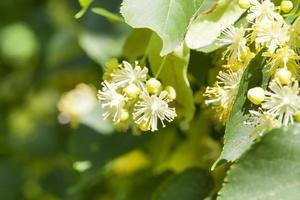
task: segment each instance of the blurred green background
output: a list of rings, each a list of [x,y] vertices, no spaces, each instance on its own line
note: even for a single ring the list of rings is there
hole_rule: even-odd
[[[190,130],[184,134],[175,127],[171,126],[163,130],[163,134],[144,135],[137,137],[129,133],[111,133],[111,126],[99,119],[98,130],[82,125],[72,130],[69,125],[62,125],[58,123],[57,117],[59,113],[57,107],[57,102],[63,93],[72,89],[79,83],[83,82],[99,88],[104,64],[113,57],[121,58],[123,45],[130,31],[129,27],[123,23],[113,22],[88,10],[81,19],[75,19],[75,14],[81,9],[79,3],[75,0],[0,0],[0,151],[0,200],[16,200],[25,199],[34,200],[77,199],[93,199],[97,200],[122,199],[134,200],[149,199],[152,193],[162,181],[166,179],[175,172],[179,172],[191,166],[209,168],[220,152],[220,145],[209,137],[210,130],[202,115],[196,116],[197,123],[192,124]],[[117,14],[122,0],[99,0],[93,2],[93,6],[104,8]],[[201,180],[209,192],[212,187],[212,178],[208,176],[207,180]],[[199,125],[204,134],[193,134],[192,129],[199,131]],[[218,179],[218,169],[214,178]],[[97,117],[101,117],[100,113],[96,113]]]

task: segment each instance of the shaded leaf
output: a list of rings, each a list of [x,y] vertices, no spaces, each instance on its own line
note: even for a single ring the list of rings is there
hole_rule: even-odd
[[[194,115],[195,109],[192,90],[191,89],[187,77],[187,69],[189,61],[189,50],[186,46],[182,46],[172,53],[164,57],[160,57],[159,52],[162,46],[161,40],[155,34],[152,39],[151,46],[149,53],[149,60],[153,74],[156,75],[158,74],[158,78],[162,81],[165,86],[170,85],[174,87],[177,93],[176,102],[177,114],[181,115],[188,120],[192,119]]]
[[[147,29],[135,29],[129,34],[128,38],[127,38],[123,48],[123,52],[124,56],[128,58],[129,60],[133,61],[147,53],[147,49],[150,45],[151,38],[153,33],[151,30]]]
[[[152,136],[147,135],[143,135],[138,137],[134,136],[130,133],[116,133],[108,135],[99,134],[93,129],[83,125],[81,125],[78,129],[74,130],[74,132],[71,136],[69,140],[69,150],[74,162],[89,163],[90,166],[83,172],[81,181],[78,183],[77,188],[73,189],[75,190],[79,189],[89,183],[96,178],[97,175],[101,174],[101,169],[110,161],[130,151],[135,148],[140,147],[147,138]]]
[[[297,124],[292,126],[274,130],[264,136],[264,138],[257,144],[253,146],[250,151],[243,155],[237,163],[233,165],[227,176],[225,185],[220,192],[219,200],[238,200],[242,199],[247,200],[268,200],[281,199],[296,200],[300,199],[300,148],[300,125]]]
[[[210,174],[206,171],[201,169],[195,168],[191,168],[179,174],[173,176],[169,178],[161,184],[158,190],[154,193],[153,200],[198,200],[203,199],[208,196],[210,192],[213,187],[213,180]]]

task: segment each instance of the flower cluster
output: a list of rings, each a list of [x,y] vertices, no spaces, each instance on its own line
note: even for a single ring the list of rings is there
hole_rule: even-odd
[[[254,104],[258,106],[258,110],[250,110],[249,118],[245,123],[253,125],[254,129],[255,135],[261,135],[270,129],[290,124],[300,118],[300,101],[298,81],[300,77],[300,57],[295,49],[292,48],[290,38],[292,30],[290,25],[286,23],[280,12],[288,12],[294,7],[291,1],[282,1],[281,6],[277,7],[269,0],[260,1],[258,0],[239,0],[240,7],[248,10],[246,18],[250,27],[244,28],[243,26],[237,27],[233,25],[225,29],[219,39],[219,43],[227,47],[223,54],[223,58],[226,62],[223,69],[217,77],[217,81],[213,87],[207,87],[205,95],[208,98],[205,103],[212,106],[217,112],[221,121],[225,124],[237,94],[241,78],[245,68],[256,53],[260,51],[264,51],[262,55],[267,61],[264,67],[268,73],[270,80],[267,90],[259,87],[249,89],[248,94],[248,99]]]
[[[72,90],[64,94],[60,99],[58,103],[58,109],[60,113],[58,117],[59,122],[63,124],[71,123],[75,127],[79,121],[80,117],[89,113],[96,106],[97,102],[96,94],[96,90],[90,86],[86,84],[82,83],[80,83]]]
[[[105,111],[103,115],[104,119],[110,118],[115,124],[125,123],[130,124],[131,121],[138,125],[139,128],[143,131],[154,131],[158,130],[158,122],[159,120],[164,127],[165,125],[165,121],[169,122],[173,121],[176,116],[175,108],[170,107],[168,104],[176,98],[176,93],[173,87],[169,86],[165,87],[163,91],[160,81],[154,78],[150,78],[148,74],[148,68],[139,66],[137,61],[134,66],[124,60],[120,65],[116,63],[108,65],[102,84],[102,88],[98,93],[98,98],[102,106]]]

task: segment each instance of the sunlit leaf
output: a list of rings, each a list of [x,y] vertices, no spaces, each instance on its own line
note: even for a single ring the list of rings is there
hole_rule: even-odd
[[[183,42],[185,33],[192,18],[200,7],[204,0],[184,0],[186,1],[178,0],[159,0],[155,1],[149,0],[139,1],[141,0],[124,0],[121,9],[122,14],[125,19],[126,23],[135,28],[148,28],[153,30],[160,36],[163,41],[163,47],[161,51],[161,55],[165,55],[169,53],[180,46]]]
[[[241,9],[238,4],[238,0],[220,0],[211,10],[205,13],[201,13],[190,25],[185,40],[189,48],[194,49],[206,48],[214,42],[220,35],[222,30],[235,22],[242,14],[245,10]]]
[[[265,200],[284,199],[295,200],[300,199],[300,148],[300,125],[296,123],[296,125],[271,131],[272,132],[266,134],[263,139],[244,155],[240,158],[238,162],[232,166],[225,181],[226,183],[220,193],[219,200],[238,200],[243,199],[248,200]]]

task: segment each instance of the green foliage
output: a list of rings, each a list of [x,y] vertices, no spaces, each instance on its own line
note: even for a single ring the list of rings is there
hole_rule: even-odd
[[[186,46],[182,46],[172,53],[167,55],[164,57],[160,57],[159,53],[162,46],[160,39],[157,36],[153,35],[150,41],[149,56],[149,60],[151,67],[152,73],[162,81],[164,85],[170,85],[175,88],[176,92],[179,94],[176,99],[176,103],[178,103],[178,113],[190,121],[193,117],[195,109],[194,107],[192,90],[190,88],[189,83],[187,77],[187,70],[189,58],[190,54],[189,55],[189,50]]]
[[[213,187],[213,180],[210,174],[206,171],[199,169],[195,168],[193,169],[189,169],[179,174],[173,176],[169,178],[161,184],[159,188],[154,195],[153,200],[174,200],[187,199],[192,200],[203,199],[208,196],[210,192]]]
[[[184,1],[178,0],[164,0],[154,1],[124,0],[121,8],[121,12],[126,22],[130,25],[135,28],[149,28],[156,32],[160,36],[163,41],[163,47],[161,51],[161,55],[165,55],[169,53],[180,46],[184,38],[184,36],[189,25],[190,21],[200,7],[203,1],[193,0],[188,0]]]
[[[223,28],[227,27],[237,21],[244,11],[238,5],[238,0],[221,0],[209,10],[206,12],[199,14],[197,18],[193,21],[189,27],[186,37],[186,42],[189,48],[194,49],[199,49],[201,52],[201,48],[206,48],[210,45],[214,43],[216,39],[220,36]]]
[[[223,188],[220,192],[219,200],[224,200],[228,199],[232,200],[239,199],[263,199],[267,200],[276,199],[288,199],[295,200],[300,198],[299,189],[299,154],[300,148],[299,141],[300,131],[298,123],[297,125],[274,130],[266,134],[264,138],[239,159],[237,163],[232,166],[225,180],[225,184]]]
[[[266,72],[263,71],[264,62],[261,61],[261,51],[249,64],[243,75],[241,82],[240,81],[239,91],[232,109],[232,111],[227,124],[224,137],[224,144],[223,151],[221,155],[214,165],[213,168],[221,162],[228,161],[234,161],[240,157],[251,145],[253,143],[253,139],[256,139],[250,137],[253,126],[244,123],[246,119],[249,114],[250,103],[247,99],[247,91],[252,88],[258,85],[263,85],[267,78]]]
[[[249,110],[259,110],[260,105],[254,105],[247,98],[247,91],[255,86],[266,89],[273,76],[267,71],[272,64],[266,56],[275,54],[266,51],[265,44],[255,44],[255,33],[249,37],[245,46],[256,54],[253,59],[250,55],[242,55],[240,60],[252,59],[247,66],[238,66],[239,62],[228,62],[228,46],[221,44],[220,37],[227,36],[223,31],[231,25],[247,28],[255,22],[250,22],[245,18],[249,10],[241,9],[238,0],[85,0],[72,1],[51,0],[1,0],[0,5],[1,11],[0,36],[0,200],[59,200],[190,200],[288,199],[300,199],[299,187],[300,127],[297,114],[293,115],[294,124],[269,131],[262,136],[252,137],[256,127],[245,122],[249,119]],[[159,92],[171,85],[176,92],[176,98],[165,100],[166,104],[176,110],[177,117],[170,123],[165,122],[166,128],[158,120],[158,132],[142,131],[143,127],[133,126],[135,122],[131,115],[120,123],[102,119],[106,111],[114,108],[114,104],[105,108],[97,100],[97,90],[103,87],[99,84],[105,79],[112,82],[111,72],[116,72],[121,61],[127,61],[133,65],[137,61],[141,67],[148,67],[148,77],[156,77],[162,83]],[[212,85],[219,70],[234,72],[245,68],[226,123],[219,122],[215,110],[209,110],[204,87],[216,87],[215,93],[232,86],[224,84],[228,77],[219,74],[218,82]],[[279,12],[290,27],[290,39],[288,44],[296,53],[289,58],[288,67],[299,64],[300,30],[300,0],[292,0],[294,7],[289,13]],[[59,101],[79,84],[83,84],[91,90],[89,95],[75,92],[63,107],[68,111],[62,111]],[[121,113],[132,112],[137,108],[130,105]],[[85,101],[90,96],[94,104],[90,108]],[[278,12],[282,0],[274,0]],[[134,104],[142,98],[125,102]],[[281,58],[279,66],[283,67],[285,59]],[[252,30],[246,29],[248,35]],[[231,97],[229,92],[225,97]]]

